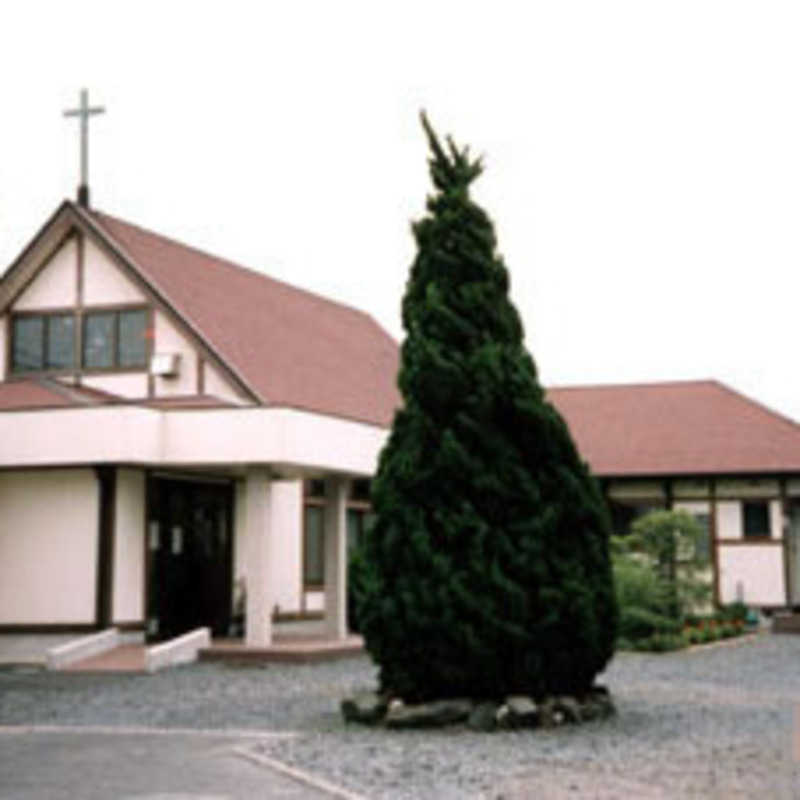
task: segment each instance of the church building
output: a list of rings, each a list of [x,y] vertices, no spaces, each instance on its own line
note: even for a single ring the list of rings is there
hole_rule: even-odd
[[[227,636],[244,615],[248,645],[267,646],[275,620],[322,616],[330,639],[346,637],[346,547],[362,535],[369,512],[369,482],[400,398],[396,388],[398,345],[369,315],[222,260],[71,201],[64,201],[5,273],[0,290],[0,630],[89,630],[114,626],[160,640],[203,625]],[[653,508],[683,508],[698,517],[707,532],[717,602],[739,600],[768,609],[800,604],[800,426],[713,381],[552,389],[548,397],[560,410],[609,500],[616,528],[622,532],[636,516]]]
[[[65,199],[0,279],[0,632],[119,629],[142,632],[151,640],[166,639],[201,626],[219,637],[241,632],[248,647],[270,646],[275,621],[320,617],[330,641],[347,638],[347,551],[363,535],[370,514],[369,483],[401,399],[396,386],[399,346],[368,314],[283,283],[90,208],[87,178],[88,118],[104,109],[90,107],[84,90],[80,108],[64,113],[81,119],[81,181],[77,203]],[[800,606],[800,426],[717,382],[556,388],[547,394],[564,418],[607,497],[617,532],[624,532],[635,517],[653,508],[680,508],[694,514],[704,527],[717,604],[738,600],[766,609]]]

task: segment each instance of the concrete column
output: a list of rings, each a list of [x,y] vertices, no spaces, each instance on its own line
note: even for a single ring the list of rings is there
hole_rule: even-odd
[[[347,612],[347,544],[346,511],[349,488],[349,481],[338,477],[331,477],[326,480],[326,497],[324,531],[325,539],[324,567],[325,589],[325,630],[328,637],[338,640],[346,638],[348,633]]]
[[[246,580],[246,609],[245,642],[248,647],[266,647],[272,644],[272,613],[274,589],[272,574],[272,538],[274,534],[272,522],[272,488],[269,472],[262,468],[247,470],[244,508],[245,518]]]

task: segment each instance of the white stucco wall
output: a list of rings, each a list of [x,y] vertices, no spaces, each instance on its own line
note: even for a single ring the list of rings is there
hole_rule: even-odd
[[[83,375],[82,380],[82,385],[117,395],[121,397],[133,399],[140,399],[148,397],[148,380],[147,373],[143,372],[125,373],[101,375]]]
[[[145,296],[141,291],[100,248],[99,248],[87,237],[84,256],[84,306],[109,305],[145,302]]]
[[[98,508],[97,482],[92,469],[0,472],[0,624],[88,624],[95,620]]]
[[[196,350],[162,311],[156,311],[155,316],[155,330],[154,353],[179,354],[180,360],[178,376],[169,378],[157,376],[155,380],[155,396],[176,396],[197,394],[197,354]]]
[[[742,539],[742,516],[741,503],[737,501],[718,501],[716,505],[717,523],[717,538],[734,539]]]
[[[375,473],[379,454],[388,434],[387,430],[364,424],[291,409],[249,408],[179,411],[169,411],[131,406],[98,406],[85,408],[0,413],[0,466],[115,463],[175,466],[188,465],[241,465],[266,464],[290,474],[298,469],[335,472],[353,477],[368,477]]]
[[[722,603],[730,603],[738,598],[737,587],[741,586],[742,598],[745,603],[758,606],[784,605],[785,601],[784,571],[782,554],[784,549],[778,544],[772,545],[723,545],[719,547],[720,589],[720,596]]]
[[[277,568],[271,573],[275,582],[271,592],[281,612],[298,612],[301,607],[301,573],[300,560],[302,528],[302,481],[272,481],[272,506],[271,515],[273,540],[270,552],[274,555]],[[234,584],[246,574],[247,560],[245,493],[245,481],[237,481],[235,495]]]
[[[276,536],[273,552],[280,567],[276,572],[276,602],[282,612],[296,612],[300,610],[301,602],[301,564],[302,512],[302,481],[276,481],[273,485],[273,520]]]
[[[238,405],[244,404],[248,401],[242,398],[239,394],[214,366],[206,361],[203,366],[204,376],[204,393]]]
[[[77,243],[74,237],[66,241],[13,304],[13,311],[68,308],[75,305],[77,292]]]
[[[756,498],[777,497],[779,493],[779,484],[777,480],[771,479],[737,480],[717,480],[715,489],[717,498]]]
[[[7,336],[8,315],[0,315],[0,380],[2,380],[6,374],[7,362],[6,363],[7,345],[6,335]]]
[[[145,479],[143,470],[117,469],[115,514],[113,588],[112,606],[114,623],[137,622],[144,620],[144,538],[145,516]]]

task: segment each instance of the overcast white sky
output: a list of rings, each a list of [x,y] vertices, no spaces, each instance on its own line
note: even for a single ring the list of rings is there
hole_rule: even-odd
[[[485,154],[486,171],[474,194],[493,217],[531,349],[546,385],[717,378],[800,420],[800,369],[797,337],[800,288],[800,4],[792,2],[454,2],[268,2],[3,3],[0,23],[0,270],[6,267],[63,197],[74,195],[78,177],[77,122],[60,117],[84,85],[108,113],[91,122],[91,185],[93,206],[370,312],[396,337],[402,336],[398,307],[414,250],[408,222],[422,213],[429,180],[418,110],[425,107],[437,129]]]

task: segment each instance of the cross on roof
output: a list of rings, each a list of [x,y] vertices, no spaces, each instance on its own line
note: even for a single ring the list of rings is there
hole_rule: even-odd
[[[89,107],[88,90],[82,89],[80,93],[80,108],[66,110],[62,113],[66,117],[79,117],[81,136],[80,140],[81,148],[80,154],[81,178],[78,190],[78,203],[86,207],[89,205],[88,172],[88,122],[91,115],[105,113],[105,108],[101,106]]]

